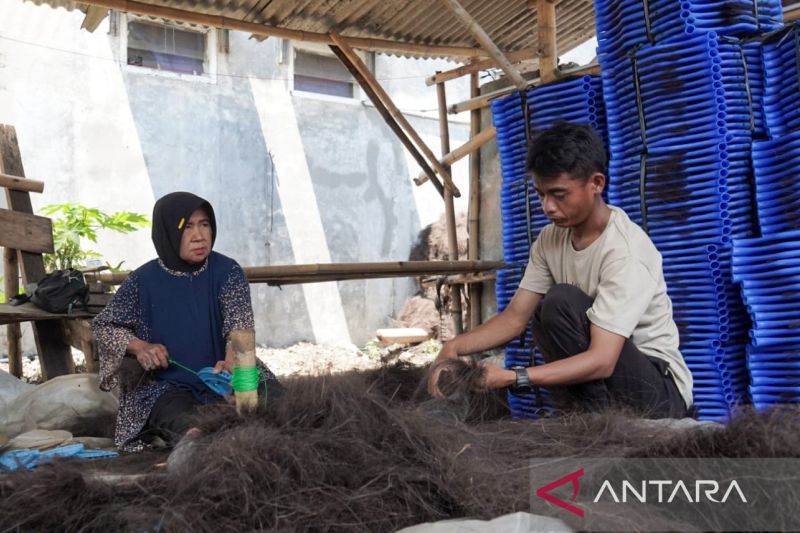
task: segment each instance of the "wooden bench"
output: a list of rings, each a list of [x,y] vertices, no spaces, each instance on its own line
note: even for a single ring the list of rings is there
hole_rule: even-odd
[[[30,192],[43,192],[44,182],[26,179],[15,131],[12,126],[0,125],[0,188],[5,189],[7,209],[0,209],[0,247],[4,247],[4,292],[8,298],[19,291],[19,272],[25,284],[36,282],[46,276],[42,253],[52,253],[54,249],[51,219],[34,215],[30,198]],[[0,324],[6,324],[10,372],[20,378],[22,371],[20,343],[21,337],[20,322],[32,322],[34,337],[41,366],[43,380],[74,372],[74,364],[71,353],[71,344],[85,354],[87,371],[95,372],[97,368],[90,324],[92,312],[81,312],[70,315],[49,313],[27,302],[19,307],[0,303]],[[104,287],[93,284],[89,286],[94,293],[104,292]],[[98,293],[100,304],[108,295]],[[97,312],[102,306],[89,309]]]

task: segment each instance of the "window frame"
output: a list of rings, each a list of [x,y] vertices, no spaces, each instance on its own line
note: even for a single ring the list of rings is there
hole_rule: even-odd
[[[340,61],[336,55],[325,45],[294,41],[288,41],[289,68],[288,87],[290,94],[306,98],[323,100],[340,103],[361,104],[367,96],[357,81],[342,63],[342,67],[349,74],[353,88],[353,97],[348,97],[295,89],[295,58],[298,51],[302,53],[333,58]],[[374,52],[355,51],[369,68],[370,72],[374,72]]]
[[[141,16],[125,13],[120,13],[119,22],[120,62],[126,71],[160,77],[188,81],[206,83],[216,83],[217,79],[218,36],[215,28],[204,26],[198,26],[188,27],[184,25],[173,23],[162,19],[154,20],[149,17]],[[128,21],[141,22],[153,25],[176,29],[181,31],[202,34],[205,39],[205,56],[203,64],[204,73],[200,74],[192,74],[128,64]]]

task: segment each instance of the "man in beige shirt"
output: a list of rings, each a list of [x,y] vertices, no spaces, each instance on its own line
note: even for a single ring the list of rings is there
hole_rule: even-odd
[[[627,406],[650,418],[684,417],[692,403],[692,377],[679,351],[679,339],[663,275],[661,256],[646,233],[620,209],[606,204],[601,195],[605,185],[606,156],[603,144],[591,127],[581,124],[560,123],[533,138],[526,165],[547,218],[552,222],[542,230],[532,247],[529,263],[519,287],[507,308],[484,324],[445,343],[432,368],[428,391],[439,397],[437,383],[442,367],[437,362],[498,347],[519,336],[532,318],[534,338],[547,364],[526,368],[502,369],[489,364],[485,368],[485,385],[490,388],[511,387],[512,392],[539,386],[546,387],[593,411],[613,405]]]

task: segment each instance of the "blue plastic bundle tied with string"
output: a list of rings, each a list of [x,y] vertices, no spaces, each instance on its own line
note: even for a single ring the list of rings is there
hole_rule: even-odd
[[[740,37],[773,31],[782,27],[783,12],[781,0],[595,0],[596,27],[598,40],[598,51],[600,55],[622,56],[636,47],[647,43],[656,44],[684,40],[689,37],[713,31],[721,35]]]
[[[681,340],[681,350],[696,378],[693,392],[702,419],[724,418],[735,405],[747,401],[747,374],[745,349],[750,321],[731,271],[731,239],[750,237],[757,231],[751,158],[752,139],[764,135],[764,115],[758,111],[764,96],[764,78],[758,43],[737,40],[709,32],[641,46],[625,57],[600,56],[611,154],[609,199],[645,229],[663,257],[663,270]],[[718,363],[724,351],[724,363]]]
[[[790,231],[800,228],[800,189],[797,185],[800,174],[800,129],[771,140],[754,141],[752,149],[758,221],[764,235]]]
[[[744,301],[752,319],[752,328],[749,333],[751,344],[747,349],[747,362],[751,377],[750,391],[755,405],[761,407],[782,403],[797,403],[800,398],[800,308],[797,304],[800,299],[800,248],[797,243],[800,238],[800,229],[734,241],[733,275],[741,285]]]
[[[526,92],[524,99],[517,93],[491,101],[493,122],[497,130],[497,144],[503,180],[500,193],[504,261],[511,267],[497,272],[496,291],[498,310],[502,311],[507,306],[517,289],[528,261],[531,244],[543,227],[549,222],[542,211],[531,180],[525,170],[529,135],[534,130],[551,127],[556,121],[579,122],[591,125],[606,140],[605,113],[602,96],[602,84],[598,76],[582,76],[537,87]],[[529,325],[522,335],[508,343],[505,349],[505,367],[540,365],[544,362],[533,341],[532,329]],[[512,415],[517,418],[532,418],[547,412],[551,406],[549,392],[542,388],[529,394],[508,396]],[[529,122],[526,130],[526,116]]]
[[[765,83],[764,110],[766,125],[769,135],[774,138],[786,135],[800,129],[800,27],[796,23],[780,31],[766,37],[762,45]]]

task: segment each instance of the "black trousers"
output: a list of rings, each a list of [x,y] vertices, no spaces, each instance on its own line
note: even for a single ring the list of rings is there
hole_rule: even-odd
[[[151,410],[147,423],[142,433],[142,437],[146,442],[157,436],[164,440],[169,446],[174,446],[191,426],[191,419],[203,403],[197,400],[190,391],[178,389],[170,389],[159,397]],[[272,372],[267,370],[262,370],[259,383],[259,398],[263,401],[275,401],[284,395],[285,389]],[[221,396],[219,402],[223,401]]]
[[[687,415],[686,405],[664,360],[644,355],[639,351],[630,339],[626,339],[612,375],[608,378],[567,386],[551,388],[557,402],[570,407],[598,411],[614,406],[630,408],[648,418],[681,418]],[[550,289],[535,311],[533,319],[534,339],[546,362],[560,360],[586,351],[590,345],[590,322],[586,313],[593,303],[591,298],[578,288],[567,284],[557,284]]]

